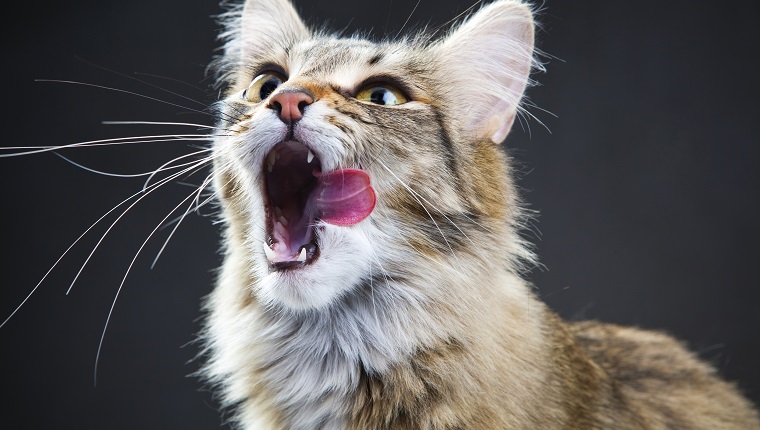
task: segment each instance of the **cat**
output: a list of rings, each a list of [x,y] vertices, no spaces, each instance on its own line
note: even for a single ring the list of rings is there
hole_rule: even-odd
[[[513,178],[509,158],[502,146],[516,118],[535,61],[533,12],[528,4],[515,0],[498,0],[483,6],[441,38],[420,35],[376,43],[359,37],[342,38],[308,28],[288,0],[248,0],[223,15],[223,53],[214,66],[224,94],[214,145],[214,187],[221,203],[225,258],[215,289],[207,301],[205,378],[219,390],[223,404],[233,410],[235,424],[245,429],[760,429],[760,418],[752,405],[677,341],[660,333],[594,322],[566,323],[539,301],[520,274],[536,260],[519,232],[526,218]]]

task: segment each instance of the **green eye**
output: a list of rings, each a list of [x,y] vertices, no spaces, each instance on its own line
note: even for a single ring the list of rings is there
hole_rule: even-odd
[[[247,89],[243,92],[242,97],[245,101],[256,103],[260,102],[268,97],[284,82],[284,78],[280,74],[273,72],[266,72],[256,77],[251,83]]]
[[[359,100],[385,106],[392,106],[402,104],[408,102],[407,98],[400,90],[388,85],[372,85],[359,91],[355,98]]]

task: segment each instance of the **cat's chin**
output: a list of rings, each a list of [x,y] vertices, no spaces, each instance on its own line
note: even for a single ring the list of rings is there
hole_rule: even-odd
[[[319,228],[320,257],[309,264],[291,267],[285,270],[273,268],[266,260],[260,262],[255,291],[259,299],[269,307],[299,311],[320,310],[328,308],[362,284],[370,272],[372,250],[366,235],[359,226],[345,227],[322,224]]]

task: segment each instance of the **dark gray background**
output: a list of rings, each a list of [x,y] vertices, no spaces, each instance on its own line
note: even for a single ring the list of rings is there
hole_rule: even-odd
[[[681,338],[745,390],[756,401],[760,400],[758,279],[758,145],[760,141],[757,100],[758,2],[741,0],[720,7],[708,1],[551,1],[545,2],[538,45],[546,54],[548,73],[535,76],[542,86],[530,89],[530,98],[543,110],[531,110],[552,132],[531,120],[530,133],[517,128],[507,142],[520,164],[520,183],[527,201],[540,215],[530,236],[546,268],[530,274],[540,296],[567,319],[593,318],[667,331]],[[199,329],[199,301],[211,288],[214,268],[219,264],[217,231],[208,217],[192,216],[182,226],[153,272],[148,266],[169,231],[164,229],[137,262],[117,303],[102,352],[97,388],[93,387],[93,366],[100,333],[123,273],[148,232],[192,188],[176,184],[140,205],[107,238],[69,297],[63,294],[98,236],[89,237],[69,255],[20,312],[0,332],[1,387],[0,426],[9,429],[218,429],[222,420],[212,397],[191,374],[198,368],[193,334]],[[2,77],[4,113],[3,146],[65,144],[90,139],[184,131],[180,129],[103,126],[102,120],[212,121],[205,115],[124,94],[70,85],[32,82],[35,78],[67,79],[115,87],[194,107],[200,105],[80,61],[77,57],[124,74],[147,73],[182,81],[136,76],[206,104],[214,99],[203,73],[215,47],[215,1],[128,1],[27,2],[5,11]],[[9,314],[68,245],[99,216],[139,188],[142,182],[104,177],[80,170],[50,154],[0,160],[2,184],[0,319]],[[372,29],[375,34],[398,31],[414,8],[415,1],[298,1],[300,10],[315,23],[329,18],[332,29]],[[189,147],[171,143],[135,147],[67,151],[66,155],[98,169],[127,173],[151,170]],[[442,24],[469,6],[471,1],[422,0],[409,22]],[[187,179],[197,185],[202,176]]]

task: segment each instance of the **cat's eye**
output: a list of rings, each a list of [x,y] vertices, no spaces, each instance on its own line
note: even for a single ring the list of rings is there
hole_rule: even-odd
[[[243,92],[242,97],[245,101],[256,103],[260,102],[270,96],[285,80],[283,76],[275,72],[267,72],[256,76],[247,89]]]
[[[404,93],[390,85],[385,84],[381,85],[371,85],[364,88],[357,93],[356,98],[358,100],[386,106],[394,106],[408,102],[408,100]]]

